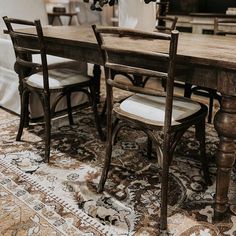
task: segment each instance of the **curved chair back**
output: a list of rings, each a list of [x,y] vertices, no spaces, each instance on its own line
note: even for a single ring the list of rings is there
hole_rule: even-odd
[[[45,92],[49,93],[48,70],[47,60],[46,53],[46,46],[44,42],[44,38],[41,24],[39,20],[31,21],[9,18],[6,15],[3,19],[7,27],[7,29],[12,41],[16,57],[16,65],[24,68],[29,70],[30,74],[42,71],[43,75],[43,80],[44,88]],[[22,33],[18,30],[14,28],[14,25],[20,25],[23,27],[30,26],[34,26],[36,30],[37,34],[33,36],[30,34]],[[41,54],[41,60],[42,64],[36,63],[29,60],[29,55],[34,54]],[[23,45],[21,42],[22,37],[23,39],[29,38],[29,43],[27,45]],[[37,43],[30,43],[30,38],[36,38]]]

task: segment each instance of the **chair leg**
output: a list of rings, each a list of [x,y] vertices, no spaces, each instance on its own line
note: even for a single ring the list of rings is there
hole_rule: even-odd
[[[97,192],[100,193],[104,190],[104,187],[107,177],[110,166],[111,161],[112,149],[112,140],[110,139],[111,140],[107,140],[106,156],[105,157],[104,165],[102,173],[98,186]]]
[[[43,102],[44,106],[43,107],[44,111],[45,129],[45,161],[48,162],[49,162],[50,154],[50,150],[51,132],[51,122],[50,105],[50,98],[47,94],[45,97],[44,95]]]
[[[214,102],[214,94],[211,93],[213,92],[209,92],[210,100],[209,98],[209,102],[208,117],[208,123],[211,123],[212,121],[213,106]]]
[[[165,92],[166,90],[166,79],[162,79],[161,82],[162,86],[164,89]]]
[[[102,120],[103,119],[104,119],[106,115],[107,104],[107,100],[105,98],[105,100],[102,111],[100,116]]]
[[[215,93],[215,96],[221,106],[221,104],[222,99],[221,95],[217,94],[217,90]]]
[[[28,93],[25,99],[25,104],[27,104],[27,106],[25,106],[25,117],[24,128],[30,127],[29,126],[29,93]]]
[[[147,156],[150,161],[152,158],[152,154],[151,156],[152,152],[152,141],[150,137],[148,137],[147,144]]]
[[[91,84],[90,88],[92,99],[92,109],[94,114],[95,122],[96,127],[101,141],[105,141],[106,139],[106,138],[103,132],[101,127],[101,123],[97,108],[97,106],[96,97],[94,96],[95,92],[95,89]]]
[[[107,177],[110,166],[111,161],[112,149],[112,143],[113,137],[112,132],[113,134],[112,117],[112,111],[113,107],[112,96],[112,88],[109,86],[111,85],[106,84],[107,98],[107,129],[106,154],[104,162],[104,165],[102,173],[98,186],[97,192],[100,193],[104,190],[104,187]],[[109,76],[110,71],[105,69],[105,75],[107,79]]]
[[[196,124],[196,137],[200,144],[200,155],[202,166],[202,168],[204,179],[207,185],[211,185],[212,183],[209,173],[208,164],[208,157],[206,156],[205,143],[205,119],[203,119],[200,123]]]
[[[98,186],[97,192],[100,193],[104,190],[104,187],[107,177],[110,166],[111,161],[112,149],[112,122],[111,118],[108,118],[109,122],[107,128],[107,137],[106,154],[104,164],[103,170],[102,173]]]
[[[170,145],[164,144],[169,142],[168,140],[168,142],[164,140],[163,156],[163,167],[162,171],[161,188],[161,204],[160,223],[160,230],[162,231],[166,231],[167,229],[167,213],[168,195],[168,188],[169,170],[169,160],[171,159],[170,157],[169,146]]]
[[[184,88],[184,97],[189,98],[191,98],[192,92],[192,84],[185,83]]]
[[[74,124],[72,113],[71,100],[71,94],[69,91],[66,95],[67,103],[67,110],[68,114],[69,124],[72,125]]]
[[[17,135],[16,137],[16,141],[20,141],[21,139],[21,138],[23,131],[24,126],[25,128],[25,123],[27,118],[26,117],[28,114],[28,110],[29,92],[25,90],[22,92],[21,99],[21,109],[20,122]]]
[[[118,122],[120,121],[119,119],[115,119],[113,123],[112,130],[113,130],[112,133],[112,144],[113,146],[116,145],[117,141],[117,137],[120,130],[124,127],[124,123]]]

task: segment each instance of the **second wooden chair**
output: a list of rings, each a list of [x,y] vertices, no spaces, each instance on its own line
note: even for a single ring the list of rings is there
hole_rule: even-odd
[[[175,72],[175,66],[178,38],[178,32],[174,31],[170,34],[144,32],[125,28],[113,27],[97,27],[93,25],[94,32],[101,50],[101,54],[104,64],[106,81],[107,101],[107,135],[106,154],[101,178],[98,187],[98,192],[103,191],[110,166],[112,151],[115,139],[120,129],[127,126],[140,130],[146,133],[153,144],[157,145],[162,152],[161,189],[161,220],[160,224],[161,230],[166,230],[167,226],[167,201],[169,168],[176,145],[186,130],[194,124],[197,128],[197,138],[200,143],[200,150],[201,154],[202,168],[206,182],[209,182],[208,167],[208,162],[205,153],[205,119],[207,112],[207,106],[183,97],[173,97],[173,91]],[[138,86],[126,84],[112,79],[111,74],[111,70],[141,76],[150,76],[156,78],[164,78],[167,80],[166,89],[166,93],[155,89],[143,88]],[[113,94],[113,88],[116,88],[132,92],[133,95],[120,102],[114,103]],[[151,49],[139,50],[142,40],[147,40],[152,43]],[[163,132],[163,144],[159,145],[158,132]],[[165,47],[170,48],[164,54],[163,50]],[[158,51],[158,46],[163,45],[162,50]]]

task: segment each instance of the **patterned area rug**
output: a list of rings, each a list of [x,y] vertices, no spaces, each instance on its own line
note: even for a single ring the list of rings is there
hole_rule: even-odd
[[[24,131],[23,142],[16,142],[15,138],[19,122],[19,118],[2,110],[0,110],[0,201],[0,235],[9,235],[13,232],[19,235],[137,235],[159,235],[160,181],[160,172],[155,157],[151,161],[147,159],[145,151],[146,145],[146,138],[144,134],[138,131],[124,130],[119,135],[117,144],[114,150],[111,170],[109,174],[104,193],[96,194],[96,188],[101,172],[103,158],[105,154],[105,143],[99,141],[90,109],[75,114],[76,125],[70,126],[66,125],[66,118],[63,127],[56,120],[53,125],[51,156],[49,165],[43,162],[44,144],[42,140],[43,134],[43,126],[36,125]],[[170,170],[168,222],[169,235],[182,236],[195,236],[236,235],[236,216],[228,214],[223,222],[213,222],[213,203],[215,184],[207,187],[204,183],[198,158],[198,144],[194,137],[194,129],[190,129],[181,140],[177,148],[174,160]],[[213,184],[215,181],[215,155],[218,139],[212,125],[207,125],[207,155],[211,158],[210,169]],[[235,202],[235,181],[234,177],[230,188],[231,203]]]
[[[1,235],[51,235],[106,235],[108,233],[103,226],[81,211],[69,206],[64,201],[57,197],[51,192],[50,192],[35,181],[29,176],[10,164],[9,164],[0,159],[0,231]]]

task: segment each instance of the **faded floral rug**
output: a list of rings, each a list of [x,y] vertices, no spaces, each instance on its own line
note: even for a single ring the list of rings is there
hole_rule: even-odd
[[[53,122],[51,153],[50,164],[43,163],[44,144],[42,140],[44,132],[43,125],[34,125],[24,131],[22,143],[15,141],[19,118],[0,109],[0,222],[0,235],[119,235],[132,235],[155,236],[159,235],[160,183],[160,173],[156,158],[148,161],[145,150],[147,138],[143,133],[136,130],[125,129],[120,132],[117,143],[114,149],[111,169],[105,187],[105,191],[101,194],[96,194],[96,187],[100,178],[105,149],[105,144],[98,139],[91,110],[87,109],[74,114],[76,124],[72,126],[67,126],[67,118],[62,122],[57,120]],[[213,209],[215,186],[215,156],[218,138],[212,125],[207,125],[207,154],[210,159],[210,169],[213,186],[205,186],[202,176],[199,159],[198,144],[194,136],[194,129],[190,129],[184,136],[177,148],[170,172],[168,214],[168,223],[169,235],[178,236],[201,236],[236,235],[236,216],[228,214],[223,222],[213,222]],[[230,197],[232,205],[236,202],[235,178],[233,178],[230,189]]]

